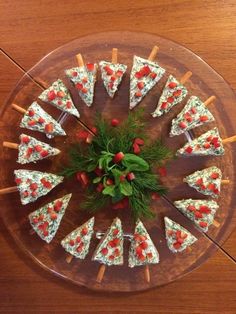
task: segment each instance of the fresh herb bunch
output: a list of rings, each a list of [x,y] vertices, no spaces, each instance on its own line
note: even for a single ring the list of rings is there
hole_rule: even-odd
[[[158,195],[162,195],[166,192],[166,188],[160,184],[158,175],[153,171],[154,167],[161,166],[173,157],[172,152],[158,139],[153,141],[148,140],[144,129],[145,125],[143,118],[142,109],[129,114],[128,118],[123,122],[119,124],[119,120],[113,119],[110,124],[98,114],[95,120],[96,136],[93,137],[90,144],[86,145],[80,142],[73,145],[70,152],[69,165],[64,168],[62,174],[68,177],[75,175],[86,188],[85,200],[80,206],[86,210],[95,211],[105,206],[111,201],[114,208],[130,207],[133,215],[135,219],[143,217],[152,218],[154,215],[150,208],[150,204],[152,193],[158,193]]]

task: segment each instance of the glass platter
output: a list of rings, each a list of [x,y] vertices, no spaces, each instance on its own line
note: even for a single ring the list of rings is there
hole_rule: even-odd
[[[144,267],[137,267],[130,269],[127,265],[129,241],[125,240],[124,249],[124,266],[107,267],[102,283],[96,283],[96,277],[100,264],[91,261],[91,256],[98,242],[94,235],[88,255],[85,260],[78,260],[74,258],[70,264],[65,261],[66,254],[60,244],[61,239],[92,216],[80,210],[80,202],[83,196],[83,190],[76,179],[67,179],[48,194],[31,204],[22,206],[17,192],[1,196],[1,215],[6,226],[18,245],[42,267],[67,280],[92,289],[104,291],[139,291],[169,283],[192,271],[206,261],[227,238],[233,229],[236,220],[234,212],[236,199],[233,189],[235,169],[234,144],[226,144],[223,157],[179,158],[171,162],[167,169],[167,176],[161,180],[169,189],[167,197],[152,202],[151,206],[156,213],[156,219],[143,221],[160,254],[160,264],[150,266],[151,280],[148,284],[144,278]],[[150,114],[154,109],[168,75],[172,74],[179,79],[189,70],[194,74],[186,84],[190,96],[195,95],[204,100],[214,94],[217,99],[209,108],[217,121],[194,130],[191,136],[197,136],[217,125],[223,139],[236,134],[235,120],[236,112],[234,105],[236,98],[232,90],[222,77],[200,58],[192,52],[177,43],[152,34],[129,32],[112,32],[90,35],[75,40],[50,53],[24,75],[12,92],[1,112],[0,124],[2,141],[19,142],[18,138],[21,133],[29,134],[60,149],[62,153],[56,157],[23,166],[16,163],[17,151],[4,148],[0,152],[2,165],[0,174],[1,188],[14,186],[13,170],[22,168],[57,173],[66,158],[66,152],[70,144],[75,141],[75,134],[83,126],[71,116],[66,117],[63,127],[68,135],[67,137],[56,137],[50,140],[40,133],[18,128],[21,115],[10,108],[13,102],[26,109],[37,97],[42,92],[42,88],[50,86],[56,79],[61,78],[68,87],[81,116],[81,122],[91,129],[96,111],[101,112],[106,119],[116,118],[121,120],[128,116],[129,76],[134,54],[147,58],[153,46],[158,45],[160,50],[156,59],[167,72],[161,80],[143,100],[138,107],[143,107],[150,137],[161,137],[174,152],[186,142],[186,137],[183,135],[172,138],[168,137],[171,121],[184,105],[186,101],[176,106],[167,114],[159,118],[152,118]],[[220,223],[219,228],[211,226],[206,235],[197,230],[191,221],[186,218],[172,205],[175,200],[186,198],[204,199],[205,197],[183,183],[183,178],[196,170],[213,165],[217,166],[223,170],[223,179],[230,179],[230,184],[226,186],[222,185],[222,190],[218,201],[219,209],[214,219]],[[119,48],[118,61],[128,65],[127,73],[114,100],[109,98],[103,86],[99,71],[95,91],[94,105],[89,109],[79,98],[76,91],[65,76],[64,70],[77,65],[75,55],[80,52],[86,62],[98,62],[102,60],[111,60],[111,51],[113,47]],[[70,192],[74,194],[56,235],[50,244],[46,244],[36,234],[30,235],[29,213],[47,203]],[[175,254],[171,253],[166,246],[163,219],[166,215],[182,225],[198,238],[191,251]],[[106,208],[95,214],[95,231],[105,231],[117,215],[122,220],[124,233],[132,233],[134,226],[129,210]],[[57,120],[61,113],[51,106],[39,101],[40,105]]]

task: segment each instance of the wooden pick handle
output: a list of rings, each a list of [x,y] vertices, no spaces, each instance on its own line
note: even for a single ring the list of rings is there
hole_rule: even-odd
[[[101,282],[103,279],[103,278],[105,271],[106,267],[105,264],[102,264],[99,269],[96,280],[96,282],[101,283]]]
[[[12,106],[12,108],[22,114],[25,114],[27,111],[21,107],[13,103]]]
[[[218,228],[220,225],[220,223],[215,220],[214,219],[213,224],[214,226]]]
[[[18,190],[17,186],[12,186],[14,187],[3,188],[5,189],[0,189],[0,195],[2,195],[12,193],[18,191]]]
[[[112,63],[116,64],[117,62],[118,64],[118,49],[117,48],[113,48],[112,51]]]
[[[216,97],[214,96],[210,96],[204,103],[205,106],[207,106],[212,103],[216,100]]]
[[[189,72],[186,72],[180,80],[180,83],[184,85],[188,79],[192,76],[192,72],[191,71],[187,71]]]
[[[156,57],[159,50],[159,47],[158,46],[154,46],[148,58],[149,61],[154,61],[154,60]]]
[[[66,258],[66,262],[69,264],[72,260],[73,259],[73,255],[69,254]]]
[[[13,143],[4,141],[3,143],[3,147],[5,147],[13,149],[18,149],[19,145],[17,143]]]
[[[150,280],[150,274],[149,265],[145,265],[144,276],[145,274],[145,279],[149,284]]]
[[[236,135],[231,137],[230,137],[222,140],[223,145],[224,144],[234,142],[236,141]]]
[[[226,179],[222,180],[221,179],[221,184],[230,184],[230,180]]]
[[[84,66],[84,62],[81,54],[77,54],[76,57],[79,67],[83,67]]]

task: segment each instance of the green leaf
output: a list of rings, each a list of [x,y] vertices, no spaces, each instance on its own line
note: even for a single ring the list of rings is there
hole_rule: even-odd
[[[92,172],[94,169],[95,171],[95,169],[97,166],[97,162],[93,162],[89,163],[89,165],[87,167],[87,172]]]
[[[97,177],[93,179],[93,183],[95,184],[101,181],[102,177]]]
[[[128,196],[132,195],[132,187],[128,182],[126,179],[124,182],[121,182],[119,188],[120,186],[120,191],[123,195]]]
[[[105,187],[105,189],[101,192],[105,195],[109,195],[113,197],[114,195],[115,197],[115,185],[113,185],[109,186]]]
[[[149,169],[149,165],[145,160],[140,157],[137,156],[133,154],[125,154],[125,156],[123,160],[122,159],[122,164],[130,170],[128,171],[146,171]]]
[[[120,177],[123,173],[123,172],[115,168],[111,169],[111,171],[113,175],[115,180],[115,184],[118,185],[120,184]]]
[[[124,196],[120,191],[118,187],[116,187],[115,191],[115,195],[116,196],[112,197],[112,203],[116,203],[124,198]]]

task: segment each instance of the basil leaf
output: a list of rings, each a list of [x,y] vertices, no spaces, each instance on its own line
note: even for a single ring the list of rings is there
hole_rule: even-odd
[[[97,177],[93,179],[93,183],[95,184],[101,181],[102,177]]]
[[[97,163],[98,162],[94,163],[91,162],[87,167],[87,172],[93,172],[91,171],[95,170],[96,166],[97,168]]]
[[[114,195],[115,197],[115,185],[111,185],[113,186],[108,186],[103,189],[102,193],[105,195],[109,195],[113,197]]]
[[[123,195],[128,196],[132,195],[133,191],[132,187],[128,182],[126,179],[124,182],[121,182],[119,188],[120,186],[120,191]]]
[[[137,156],[133,154],[125,154],[125,156],[122,161],[122,164],[130,170],[128,171],[146,171],[149,169],[149,165],[145,160],[140,157]]]
[[[116,196],[112,197],[112,202],[113,204],[116,203],[124,198],[124,196],[120,191],[118,188],[119,187],[116,187],[115,191],[115,195]]]
[[[120,184],[120,176],[123,174],[122,171],[121,171],[117,169],[112,169],[111,171],[113,175],[115,180],[115,184],[118,185]]]

